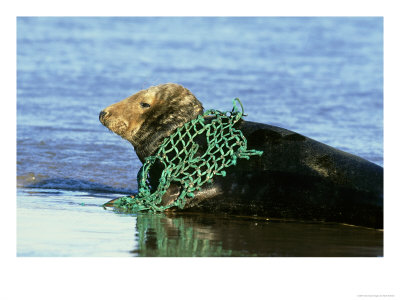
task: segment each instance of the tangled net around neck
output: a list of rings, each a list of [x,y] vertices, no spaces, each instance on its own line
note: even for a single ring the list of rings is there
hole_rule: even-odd
[[[226,176],[225,169],[237,163],[237,159],[243,158],[248,159],[254,155],[262,155],[263,151],[247,150],[247,141],[242,132],[234,127],[244,114],[243,106],[239,99],[234,98],[232,111],[224,112],[212,109],[208,110],[203,114],[185,124],[164,140],[155,155],[147,157],[138,174],[138,194],[134,196],[124,196],[113,201],[113,206],[122,212],[131,213],[142,211],[160,212],[175,206],[183,209],[188,198],[193,198],[195,190],[199,191],[206,183],[212,183],[214,176]],[[165,206],[161,205],[163,196],[172,183],[178,183],[181,187],[180,194],[174,202]],[[161,163],[163,170],[160,177],[157,189],[152,189],[149,180],[149,170],[157,162]],[[206,139],[207,147],[205,152],[199,153],[199,144],[195,141],[202,137]],[[242,108],[240,112],[237,107],[238,102]]]

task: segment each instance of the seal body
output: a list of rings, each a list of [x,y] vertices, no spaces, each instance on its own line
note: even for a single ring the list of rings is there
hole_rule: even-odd
[[[236,128],[242,131],[247,140],[248,149],[262,150],[264,155],[251,157],[249,160],[239,159],[236,166],[232,166],[226,169],[226,177],[216,176],[212,183],[204,185],[200,191],[196,191],[194,198],[188,198],[184,210],[228,213],[239,215],[256,215],[260,217],[338,222],[377,228],[383,228],[383,168],[359,157],[339,150],[286,129],[259,123],[240,121]],[[148,156],[154,153],[161,144],[163,139],[203,111],[202,105],[190,91],[177,84],[165,84],[142,91],[107,108],[100,113],[100,121],[111,130],[131,142],[142,162]],[[173,183],[164,195],[162,201],[164,205],[171,203],[179,196],[181,185]],[[162,169],[155,167],[150,173],[150,184],[156,187]],[[204,141],[198,140],[200,153],[205,148]]]
[[[237,165],[228,169],[226,177],[216,177],[214,183],[204,188],[198,195],[199,201],[195,198],[187,204],[189,210],[219,211],[237,214],[266,216],[272,218],[297,219],[339,222],[378,228],[383,228],[383,169],[379,166],[361,158],[334,148],[291,131],[277,127],[253,122],[243,122],[238,126],[248,140],[248,148],[265,151],[261,157],[255,156],[248,160],[239,159]]]

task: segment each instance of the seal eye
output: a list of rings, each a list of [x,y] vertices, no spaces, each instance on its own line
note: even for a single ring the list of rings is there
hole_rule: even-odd
[[[150,107],[150,104],[142,102],[141,104],[140,102],[140,106],[143,108],[147,108]]]

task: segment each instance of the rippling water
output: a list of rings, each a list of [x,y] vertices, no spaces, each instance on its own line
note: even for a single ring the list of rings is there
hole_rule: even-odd
[[[140,234],[141,223],[149,224],[151,233],[172,217],[148,219],[138,216],[125,217],[101,209],[98,205],[115,196],[131,193],[137,188],[136,176],[140,163],[130,144],[107,130],[98,122],[98,113],[103,108],[149,86],[167,82],[180,83],[192,91],[207,109],[231,110],[231,98],[239,97],[244,105],[248,120],[266,123],[290,129],[383,166],[383,23],[381,18],[24,18],[17,20],[17,157],[18,255],[26,256],[81,255],[161,255],[163,250],[149,250]],[[202,238],[221,250],[209,251],[207,255],[218,253],[222,255],[272,255],[267,246],[239,251],[221,238]],[[380,245],[381,235],[371,230],[371,244],[361,243],[359,249],[346,255],[382,255],[381,251],[370,250]],[[300,251],[285,252],[285,242],[275,243],[274,256],[307,255]],[[235,225],[228,228],[234,234],[246,229],[252,232],[251,221],[240,223],[230,219]],[[199,217],[171,218],[180,224],[202,223]],[[293,248],[302,249],[298,242],[287,237]],[[102,240],[112,236],[114,244],[103,244]],[[318,255],[318,248],[317,244],[309,255]],[[65,226],[78,219],[80,226]],[[223,225],[217,217],[213,222],[218,227]],[[268,232],[266,225],[258,234],[262,235]],[[280,225],[292,232],[293,225]],[[302,226],[304,234],[312,231]],[[338,234],[343,229],[331,227]],[[74,243],[60,243],[62,238]],[[42,228],[53,228],[47,234]],[[163,238],[154,234],[156,242]],[[61,217],[64,225],[57,225]],[[176,257],[184,252],[173,252]],[[90,235],[94,240],[85,240]]]

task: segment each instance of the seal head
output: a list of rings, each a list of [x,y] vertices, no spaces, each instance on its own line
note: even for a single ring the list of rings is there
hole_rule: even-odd
[[[133,146],[140,160],[144,162],[145,158],[153,154],[161,144],[164,138],[170,135],[179,127],[203,113],[203,107],[199,100],[187,89],[180,85],[172,83],[168,83],[150,87],[150,88],[141,91],[117,103],[111,105],[100,112],[99,117],[100,122],[110,130],[130,142]]]

